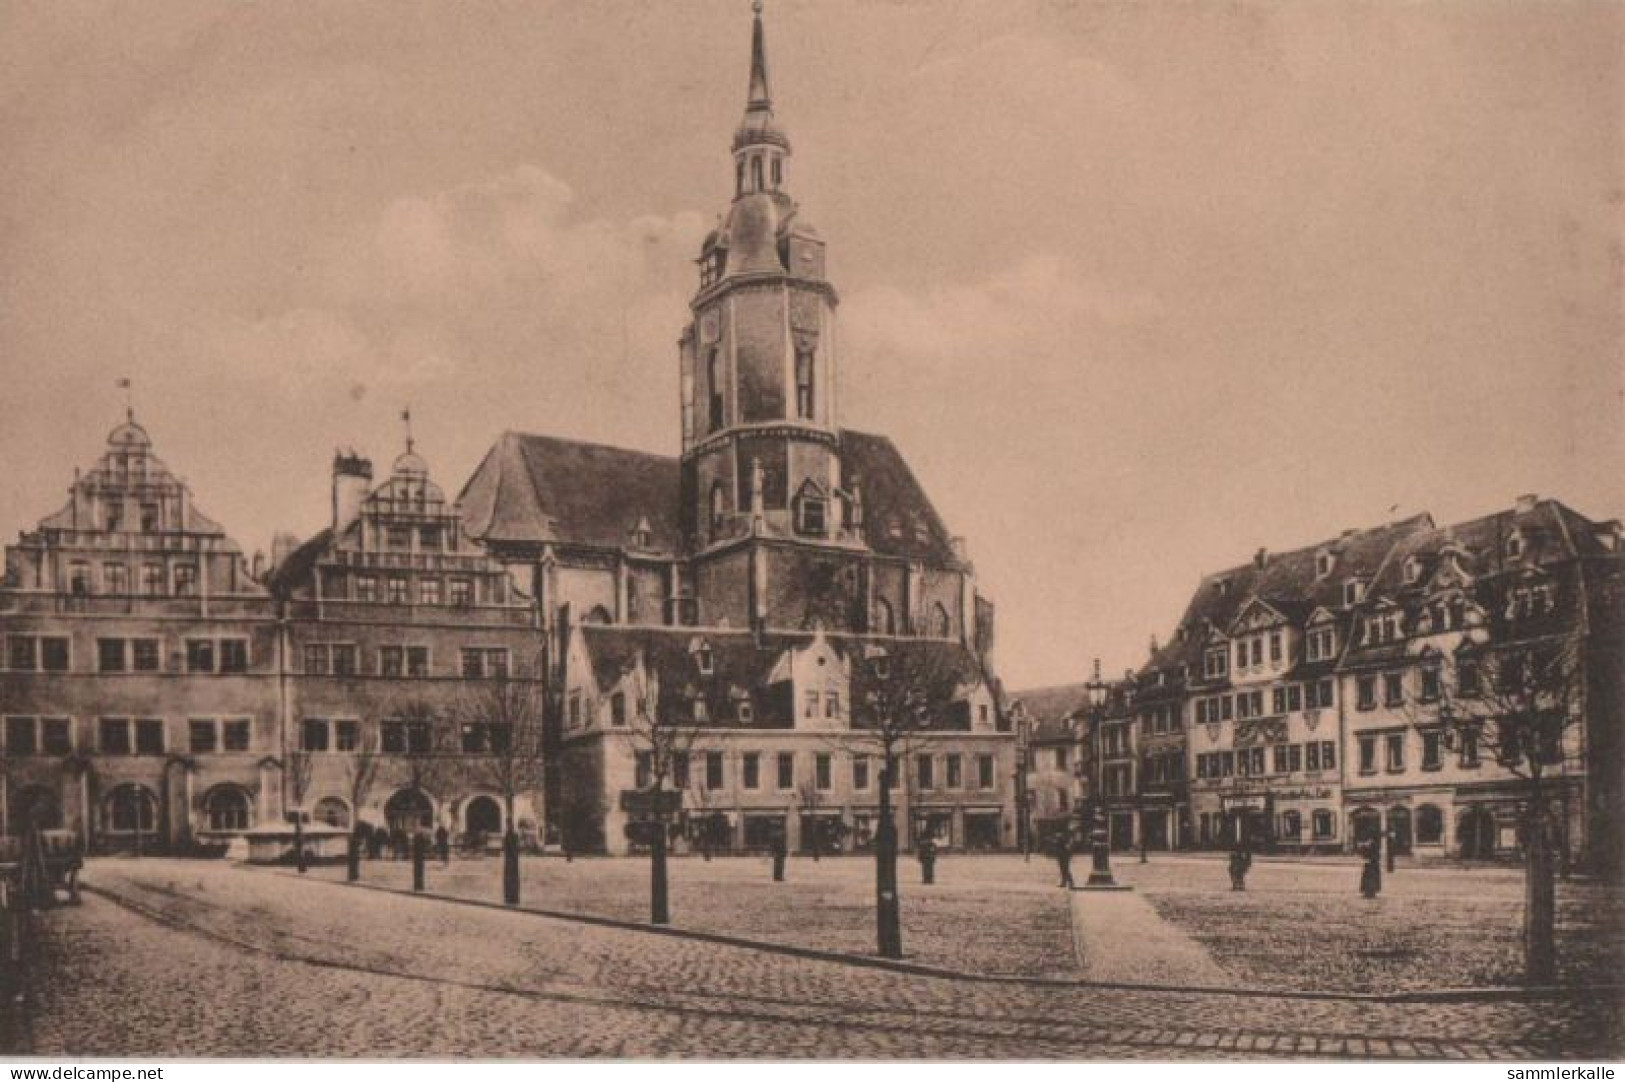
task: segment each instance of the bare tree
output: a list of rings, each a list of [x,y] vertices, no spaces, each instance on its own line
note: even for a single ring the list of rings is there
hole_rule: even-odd
[[[902,957],[901,912],[897,872],[898,842],[892,794],[901,770],[925,733],[932,731],[949,705],[950,694],[959,676],[952,654],[938,644],[898,643],[889,648],[869,646],[863,655],[855,658],[854,689],[862,689],[854,696],[855,722],[845,742],[859,752],[873,756],[879,763],[879,819],[875,836],[877,947],[882,958]]]
[[[360,735],[358,745],[344,760],[344,772],[346,793],[351,811],[350,833],[347,842],[347,879],[353,882],[360,878],[360,812],[372,789],[379,766],[379,738],[376,732],[364,731]]]
[[[1525,892],[1523,939],[1525,978],[1529,983],[1550,984],[1556,978],[1555,904],[1556,850],[1563,819],[1553,811],[1566,798],[1565,779],[1583,768],[1585,671],[1583,652],[1576,636],[1561,634],[1509,644],[1488,646],[1466,641],[1453,657],[1440,659],[1423,679],[1429,682],[1426,698],[1436,697],[1436,714],[1413,716],[1412,723],[1424,732],[1439,729],[1443,741],[1469,759],[1490,758],[1517,781],[1519,834],[1524,856]]]
[[[437,789],[447,767],[446,756],[449,746],[444,713],[429,701],[413,698],[403,703],[395,715],[403,729],[404,746],[400,756],[409,790],[428,804],[431,790]],[[420,821],[405,836],[412,860],[413,890],[420,892],[425,889],[428,837]]]
[[[456,708],[462,734],[462,749],[467,759],[467,774],[473,781],[497,792],[503,802],[506,828],[503,839],[503,896],[506,904],[517,905],[520,899],[519,838],[516,826],[516,801],[519,796],[541,790],[546,752],[543,698],[538,682],[501,675],[474,684],[465,691]]]
[[[679,696],[674,689],[662,689],[659,675],[653,671],[650,660],[645,654],[629,675],[629,712],[626,739],[631,746],[637,765],[637,787],[646,800],[645,832],[651,859],[651,924],[669,924],[668,849],[670,825],[675,810],[681,803],[681,790],[668,789],[668,783],[677,777],[679,763],[686,764],[699,730],[691,710],[695,696]]]
[[[312,753],[301,746],[287,752],[285,767],[287,782],[292,809],[294,835],[295,865],[301,874],[307,871],[308,863],[304,841],[304,824],[307,813],[305,806],[313,776],[314,760]]]

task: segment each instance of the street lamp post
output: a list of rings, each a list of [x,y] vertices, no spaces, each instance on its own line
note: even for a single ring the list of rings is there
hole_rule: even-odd
[[[1083,890],[1116,890],[1131,889],[1116,883],[1110,865],[1110,843],[1103,792],[1096,797],[1097,812],[1090,835],[1092,855],[1092,868]],[[1094,661],[1093,677],[1085,686],[1092,717],[1092,727],[1097,735],[1101,725],[1109,687],[1100,677],[1100,663],[1097,657]]]

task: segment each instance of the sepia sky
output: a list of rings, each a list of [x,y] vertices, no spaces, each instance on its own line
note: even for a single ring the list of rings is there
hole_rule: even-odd
[[[768,0],[766,22],[776,111],[796,145],[788,185],[830,245],[830,273],[840,292],[844,424],[893,436],[970,554],[999,612],[999,666],[1013,688],[1082,679],[1093,655],[1114,672],[1143,661],[1149,635],[1166,637],[1201,573],[1426,509],[1442,521],[1488,513],[1527,491],[1557,496],[1594,518],[1625,514],[1621,209],[1625,209],[1625,6],[1611,3],[1080,3],[1001,0]],[[677,353],[699,241],[730,196],[729,140],[746,96],[748,0],[518,2],[102,3],[7,1],[0,14],[0,525],[6,541],[61,505],[75,466],[89,466],[124,408],[115,380],[127,376],[158,452],[248,552],[325,525],[332,450],[353,444],[387,470],[410,402],[420,450],[454,493],[501,430],[518,429],[677,453]]]

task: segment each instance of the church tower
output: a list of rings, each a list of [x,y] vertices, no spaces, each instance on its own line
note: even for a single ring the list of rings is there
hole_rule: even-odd
[[[706,237],[699,256],[699,287],[690,304],[693,318],[680,339],[683,448],[683,524],[688,551],[697,554],[750,537],[798,538],[812,543],[841,541],[851,518],[850,498],[841,489],[834,327],[836,292],[826,280],[824,244],[786,190],[792,143],[773,115],[760,0],[755,6],[747,100],[743,120],[733,136],[734,199],[716,229]]]

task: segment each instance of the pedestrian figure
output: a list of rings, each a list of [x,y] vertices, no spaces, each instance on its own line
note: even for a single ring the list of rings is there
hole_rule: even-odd
[[[1373,837],[1365,843],[1362,852],[1364,860],[1360,882],[1360,890],[1363,896],[1370,899],[1376,898],[1380,892],[1382,883],[1381,844],[1379,838]]]
[[[1245,880],[1251,865],[1251,853],[1243,846],[1238,846],[1232,850],[1229,859],[1229,873],[1233,891],[1245,891]]]
[[[773,836],[771,854],[772,852],[773,878],[774,882],[782,882],[785,878],[785,866],[788,853],[786,837],[784,831],[776,831]]]
[[[1397,832],[1394,828],[1389,828],[1385,839],[1386,861],[1386,871],[1391,874],[1395,871],[1396,842]]]
[[[1053,854],[1057,862],[1060,875],[1060,887],[1070,889],[1075,886],[1071,870],[1072,842],[1069,832],[1063,830],[1057,833],[1052,843]]]
[[[933,885],[936,861],[938,853],[937,845],[931,837],[928,836],[922,839],[918,848],[918,858],[921,866],[922,880],[925,885]]]
[[[449,866],[450,846],[450,835],[443,823],[435,829],[434,838],[437,855],[443,867]]]

